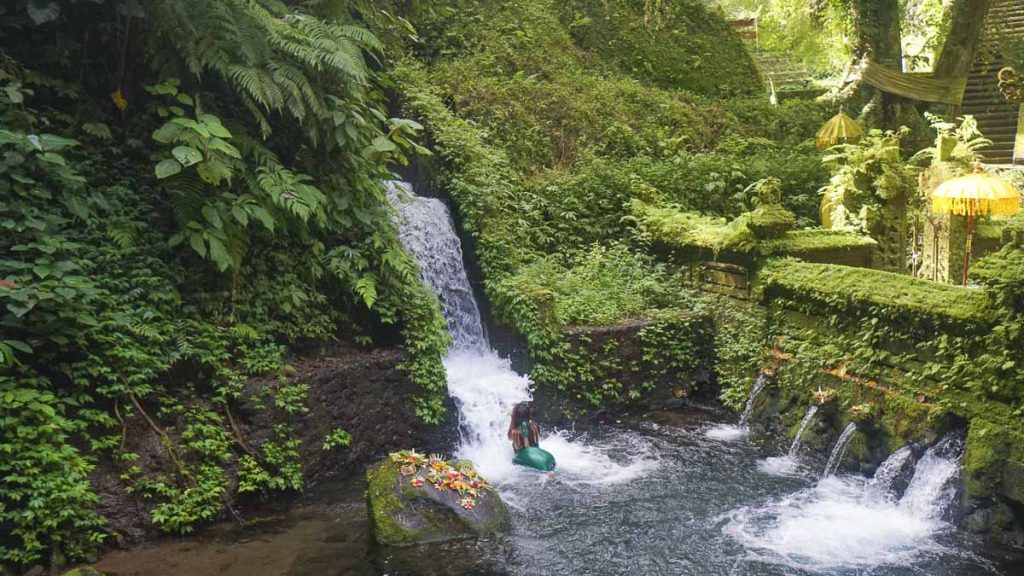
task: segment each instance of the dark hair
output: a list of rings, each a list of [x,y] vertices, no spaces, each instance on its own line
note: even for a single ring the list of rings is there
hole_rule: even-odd
[[[518,429],[521,423],[530,421],[532,418],[530,402],[522,402],[514,406],[513,410],[512,427]]]
[[[508,438],[512,440],[514,449],[518,450],[528,446],[537,446],[539,438],[539,428],[536,424],[532,422],[531,410],[531,406],[529,402],[522,402],[514,406],[508,434]],[[528,435],[524,437],[520,428],[523,423],[528,423]]]

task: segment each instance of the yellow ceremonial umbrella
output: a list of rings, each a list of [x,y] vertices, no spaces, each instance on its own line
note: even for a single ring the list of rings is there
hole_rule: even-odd
[[[860,140],[863,135],[863,130],[857,122],[850,117],[841,109],[839,113],[826,122],[816,134],[816,144],[819,149],[826,149],[841,142],[848,143],[854,143]]]
[[[962,277],[963,285],[966,286],[972,246],[972,239],[975,215],[999,215],[1008,216],[1017,213],[1021,208],[1021,193],[1013,184],[984,172],[980,163],[976,163],[974,174],[949,180],[943,183],[931,193],[933,212],[967,216],[967,234]]]

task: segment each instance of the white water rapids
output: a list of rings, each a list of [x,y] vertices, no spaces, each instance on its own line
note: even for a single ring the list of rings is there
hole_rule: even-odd
[[[397,222],[402,243],[418,260],[422,277],[438,296],[446,323],[453,341],[444,363],[447,372],[448,392],[459,408],[461,441],[456,453],[456,457],[473,461],[486,478],[495,484],[509,484],[529,479],[544,481],[547,477],[511,463],[514,455],[507,433],[513,405],[531,399],[531,379],[513,371],[508,360],[500,357],[487,341],[478,306],[464,266],[462,248],[447,207],[441,200],[415,196],[408,183],[391,181],[388,185],[389,199],[397,211]],[[556,472],[561,482],[589,484],[593,483],[608,484],[630,480],[656,464],[656,459],[648,458],[642,444],[628,461],[615,460],[609,456],[609,447],[590,445],[564,431],[553,431],[542,427],[541,447],[553,454],[557,463]]]
[[[783,565],[793,569],[824,571],[843,569],[865,569],[877,566],[908,566],[927,556],[958,553],[939,542],[938,536],[954,529],[943,518],[954,505],[963,441],[950,437],[927,450],[915,467],[909,486],[900,499],[890,489],[895,475],[903,468],[910,456],[909,448],[895,452],[880,466],[876,479],[871,480],[856,476],[826,476],[812,486],[758,507],[742,507],[729,514],[723,530],[747,547],[751,557],[763,562]]]

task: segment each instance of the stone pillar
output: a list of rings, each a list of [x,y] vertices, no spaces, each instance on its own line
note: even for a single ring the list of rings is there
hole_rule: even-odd
[[[966,236],[966,222],[964,217],[955,215],[937,214],[931,211],[930,193],[942,183],[956,175],[952,166],[946,162],[936,162],[922,175],[920,186],[928,199],[925,209],[923,233],[919,240],[922,246],[921,264],[917,274],[920,278],[942,282],[958,281],[962,272],[963,253]]]

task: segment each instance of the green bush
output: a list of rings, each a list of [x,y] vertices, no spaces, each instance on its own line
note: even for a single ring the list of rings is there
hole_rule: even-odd
[[[625,246],[617,245],[607,248],[596,244],[565,265],[560,264],[555,257],[545,256],[526,266],[509,280],[523,291],[536,293],[540,291],[550,292],[555,318],[559,325],[606,325],[631,316],[635,316],[663,304],[671,292],[672,280],[662,267],[651,264],[648,259],[629,251]]]
[[[723,95],[748,94],[760,88],[752,60],[738,36],[732,33],[721,15],[699,0],[679,0],[672,2],[650,2],[642,0],[570,0],[558,3],[561,15],[576,44],[632,76],[648,81],[664,88],[680,88],[698,93],[718,96]]]

